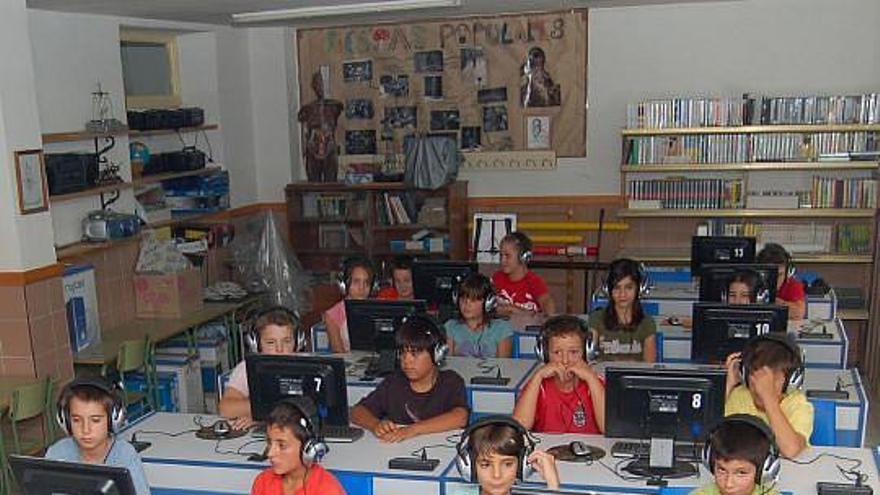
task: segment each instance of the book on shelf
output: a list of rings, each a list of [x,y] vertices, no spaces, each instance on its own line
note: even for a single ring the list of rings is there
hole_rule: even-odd
[[[628,129],[647,128],[663,129],[668,128],[709,127],[751,125],[872,124],[880,123],[880,93],[829,96],[821,95],[786,96],[753,95],[746,93],[738,97],[679,97],[648,100],[629,104],[627,108],[626,125]]]
[[[862,178],[846,179],[840,179],[829,177],[814,176],[812,181],[811,196],[811,206],[815,208],[849,208],[872,209],[877,207],[877,181],[873,179]]]
[[[380,225],[389,225],[412,224],[416,217],[414,201],[410,195],[405,193],[395,193],[385,192],[380,195],[380,199],[376,205],[378,221]]]
[[[870,254],[871,250],[871,230],[869,225],[865,224],[843,224],[838,226],[837,231],[837,252],[844,254]]]
[[[627,182],[627,193],[628,207],[632,209],[705,209],[742,208],[744,201],[742,179],[718,179],[714,178],[700,179],[692,179],[680,177],[668,177],[663,179],[631,180]]]

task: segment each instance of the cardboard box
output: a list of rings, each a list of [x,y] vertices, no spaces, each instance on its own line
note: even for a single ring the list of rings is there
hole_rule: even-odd
[[[144,318],[178,318],[190,313],[201,310],[203,306],[203,292],[201,272],[195,268],[174,273],[161,274],[139,273],[134,275],[134,280],[137,316]]]

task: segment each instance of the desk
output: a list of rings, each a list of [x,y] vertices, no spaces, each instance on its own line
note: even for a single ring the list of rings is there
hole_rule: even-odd
[[[597,464],[587,465],[580,463],[558,462],[558,468],[563,490],[621,493],[659,493],[659,488],[646,486],[645,481],[628,481],[622,480],[605,467]],[[836,468],[837,459],[825,457],[810,465],[799,465],[787,460],[782,461],[781,477],[778,488],[785,493],[800,495],[816,494],[815,481],[825,481],[846,482]],[[862,464],[861,468],[869,477],[868,483],[877,493],[880,489],[877,464],[870,449],[848,448],[813,448],[801,455],[798,461],[807,461],[824,452],[860,460]],[[543,449],[577,440],[603,448],[607,453],[616,440],[597,436],[571,435],[552,435],[538,434],[541,441],[539,448]],[[669,481],[669,487],[687,487],[696,488],[712,481],[711,474],[701,466],[699,478],[688,478]],[[457,473],[453,467],[445,479],[446,495],[453,495],[464,485],[452,475]],[[541,487],[546,486],[536,474],[523,484],[524,487]],[[620,460],[606,456],[600,461],[611,468]]]
[[[839,319],[832,320],[807,320],[800,322],[789,321],[788,331],[795,333],[802,329],[815,333],[822,333],[822,328],[833,337],[829,339],[821,339],[797,337],[796,341],[805,354],[805,364],[809,367],[816,367],[842,369],[846,367],[846,363],[849,344],[847,336]],[[666,317],[661,315],[655,318],[657,325],[658,333],[663,334],[662,362],[689,362],[691,358],[691,340],[692,330],[666,324]]]
[[[148,336],[155,343],[174,337],[206,322],[226,316],[250,302],[246,300],[239,303],[205,303],[203,309],[180,318],[172,319],[138,319],[116,327],[103,331],[100,345],[92,345],[74,354],[74,364],[81,366],[100,366],[111,363],[116,359],[120,344],[128,340],[140,340]],[[194,352],[195,348],[194,340],[190,334],[190,343]]]
[[[839,370],[808,368],[805,377],[804,390],[817,389],[833,390],[839,380],[851,397],[847,400],[834,400],[835,412],[836,444],[855,447],[864,446],[869,403],[860,375],[856,369]],[[818,400],[811,399],[815,404]]]
[[[153,494],[208,492],[226,494],[249,494],[254,479],[269,463],[248,462],[244,456],[226,453],[241,448],[244,453],[262,452],[265,443],[246,436],[238,439],[219,442],[196,439],[191,433],[175,437],[151,434],[139,434],[137,439],[153,442],[152,446],[140,454]],[[387,469],[388,458],[408,455],[423,446],[447,444],[448,433],[427,435],[395,444],[384,444],[367,432],[362,439],[350,444],[332,444],[323,465],[334,473],[349,494],[379,494],[386,495],[441,494],[442,474],[453,463],[454,448],[431,448],[428,452],[430,458],[439,458],[441,462],[433,472],[391,471]],[[162,431],[173,433],[193,429],[194,414],[153,413],[122,431],[122,436],[127,438],[136,431]],[[202,424],[211,424],[217,417],[201,417]]]

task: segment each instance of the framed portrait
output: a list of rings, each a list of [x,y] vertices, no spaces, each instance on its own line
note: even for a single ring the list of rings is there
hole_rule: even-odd
[[[526,149],[550,149],[551,145],[551,116],[525,116]]]
[[[49,200],[43,150],[39,149],[15,151],[15,167],[18,196],[19,211],[23,214],[37,213],[48,210]]]

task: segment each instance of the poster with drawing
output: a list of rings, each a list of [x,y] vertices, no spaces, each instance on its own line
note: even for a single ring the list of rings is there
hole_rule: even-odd
[[[477,263],[500,263],[500,242],[507,234],[516,230],[517,218],[516,213],[475,213],[473,218],[474,234],[472,241],[476,255]]]
[[[551,131],[550,124],[552,119],[548,116],[527,116],[525,125],[526,133],[526,139],[527,149],[531,150],[542,149],[549,149],[551,146]]]
[[[462,147],[484,151],[519,151],[545,149],[554,151],[558,157],[583,157],[586,153],[586,108],[588,13],[584,8],[564,11],[427,20],[409,19],[405,22],[297,29],[295,40],[299,80],[300,102],[310,101],[309,76],[322,66],[329,67],[329,87],[340,102],[351,102],[336,129],[336,142],[345,142],[345,130],[371,129],[393,149],[399,149],[408,132],[456,131]],[[537,114],[548,119],[536,123],[526,118]],[[364,144],[359,137],[350,141],[356,150]],[[540,126],[542,131],[534,134],[528,125]],[[454,113],[432,113],[458,110],[457,123]],[[383,120],[389,128],[383,133]]]

